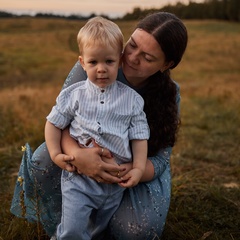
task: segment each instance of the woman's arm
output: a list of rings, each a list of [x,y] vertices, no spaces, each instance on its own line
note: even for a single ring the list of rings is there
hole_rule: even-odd
[[[115,173],[121,172],[125,170],[125,166],[118,166],[104,162],[101,157],[107,157],[111,156],[110,152],[106,149],[102,152],[102,148],[97,147],[87,148],[80,148],[78,144],[69,134],[68,128],[62,131],[62,135],[61,144],[63,152],[70,156],[74,156],[74,160],[70,162],[83,174],[92,178],[97,181],[109,183],[118,183],[122,180],[116,176],[111,175],[110,172],[117,172]]]
[[[119,183],[122,181],[121,178],[123,176],[132,169],[132,163],[127,163],[120,166],[116,166],[111,164],[105,163],[101,158],[101,148],[97,147],[91,148],[80,148],[76,141],[70,137],[68,129],[66,129],[62,132],[62,136],[61,143],[63,152],[70,156],[74,156],[74,160],[70,162],[83,174],[88,176],[98,181],[101,179],[102,182],[115,183]],[[160,176],[165,170],[169,162],[172,149],[171,147],[164,149],[159,151],[157,155],[153,157],[148,158],[146,165],[145,171],[141,179],[141,182],[147,182],[152,180]],[[105,148],[103,154],[107,156],[110,152]],[[120,174],[116,175],[111,175],[110,172],[115,172]]]
[[[157,155],[153,157],[149,157],[149,161],[150,161],[153,167],[153,174],[152,179],[154,179],[160,177],[170,163],[170,157],[172,152],[172,148],[171,147],[167,147],[169,148],[162,149],[159,151]]]

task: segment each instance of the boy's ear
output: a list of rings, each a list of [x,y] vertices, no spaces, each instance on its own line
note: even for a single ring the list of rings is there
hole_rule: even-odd
[[[83,57],[81,56],[79,56],[79,61],[84,70],[85,70],[85,66]]]
[[[123,53],[120,54],[119,67],[123,66],[122,65]]]

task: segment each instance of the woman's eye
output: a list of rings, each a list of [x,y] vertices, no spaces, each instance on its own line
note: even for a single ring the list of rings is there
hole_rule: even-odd
[[[136,44],[135,44],[131,42],[129,44],[131,48],[136,48]]]
[[[154,60],[147,54],[143,54],[144,59],[148,62],[152,62]]]
[[[152,60],[145,57],[145,60],[148,62],[152,62]]]

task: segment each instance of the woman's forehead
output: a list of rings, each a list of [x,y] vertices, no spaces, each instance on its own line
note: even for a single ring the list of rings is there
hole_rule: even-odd
[[[141,51],[145,53],[153,56],[157,58],[164,53],[163,52],[161,48],[161,47],[154,37],[149,33],[143,30],[144,29],[137,28],[133,33],[130,38],[137,46]]]

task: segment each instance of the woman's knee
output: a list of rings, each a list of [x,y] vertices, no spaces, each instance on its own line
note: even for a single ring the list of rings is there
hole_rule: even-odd
[[[48,188],[49,193],[55,189],[60,189],[61,170],[58,166],[53,163],[50,157],[47,147],[45,143],[43,143],[36,149],[32,156],[29,160],[28,164],[29,172],[30,176],[35,183],[39,184],[40,187],[44,188],[45,192]]]
[[[116,227],[118,228],[111,228],[111,229],[110,233],[112,238],[110,239],[119,240],[123,240],[127,239],[136,240],[145,240],[160,239],[163,230],[162,226],[160,230],[159,226],[150,226],[149,224],[145,225],[139,225],[128,222],[125,226],[120,224]]]
[[[34,152],[31,159],[30,160],[31,165],[36,168],[40,170],[45,170],[49,168],[49,167],[53,165],[52,161],[49,154],[47,147],[45,142],[41,144]]]

